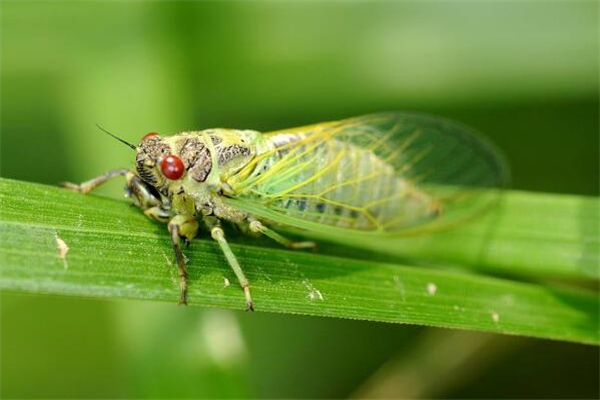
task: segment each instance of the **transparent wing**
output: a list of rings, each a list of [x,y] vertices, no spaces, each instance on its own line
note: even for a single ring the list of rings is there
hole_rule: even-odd
[[[501,154],[487,140],[463,126],[442,118],[410,113],[381,113],[321,124],[269,133],[265,135],[266,139],[275,144],[275,148],[260,155],[240,172],[232,184],[236,195],[231,203],[244,210],[275,223],[308,230],[345,229],[394,233],[437,229],[454,225],[480,213],[496,200],[500,189],[508,182],[508,170]]]

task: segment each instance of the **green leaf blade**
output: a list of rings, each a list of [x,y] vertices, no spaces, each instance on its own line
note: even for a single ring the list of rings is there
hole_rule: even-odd
[[[408,262],[367,261],[340,255],[336,256],[246,245],[233,240],[232,248],[251,282],[257,310],[476,330],[595,344],[600,343],[598,294],[584,289],[568,288],[501,279],[463,271],[416,266]],[[147,220],[143,214],[126,202],[76,194],[59,188],[2,179],[0,183],[0,259],[1,271],[0,288],[4,290],[89,297],[121,298],[171,302],[176,305],[178,297],[178,278],[166,228]],[[189,259],[190,304],[244,309],[243,295],[218,246],[210,240],[199,238],[184,252]],[[567,243],[584,239],[593,244],[598,242],[584,232],[577,238],[564,229],[562,236]],[[60,259],[56,235],[70,247],[64,260]],[[524,193],[508,194],[512,201],[526,201]],[[542,278],[553,272],[540,269],[537,277]],[[471,245],[457,229],[465,247]],[[531,195],[530,207],[537,195]],[[453,230],[443,234],[451,237]],[[458,257],[450,263],[455,267]],[[559,245],[554,251],[564,251]]]

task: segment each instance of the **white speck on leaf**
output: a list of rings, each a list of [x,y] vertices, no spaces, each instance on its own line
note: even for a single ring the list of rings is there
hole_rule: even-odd
[[[67,270],[68,268],[68,263],[66,257],[69,250],[69,248],[65,241],[59,237],[58,232],[56,232],[55,235],[55,241],[59,252],[59,256],[63,261],[64,269]]]
[[[437,286],[433,283],[428,283],[427,286],[427,293],[431,296],[435,295],[435,294],[437,291]]]
[[[302,283],[309,292],[307,298],[311,300],[319,300],[323,301],[325,299],[321,292],[314,287],[309,280],[300,270],[296,264],[290,261],[290,266],[298,275],[302,279]]]
[[[492,316],[492,320],[496,323],[498,323],[500,318],[499,314],[496,312],[494,312],[490,315]]]
[[[309,298],[312,300],[318,299],[322,301],[324,298],[320,291],[316,290],[309,293]]]
[[[316,299],[323,301],[324,297],[321,292],[314,287],[307,278],[303,282],[304,286],[309,290],[309,293],[307,297],[311,300],[318,300]]]
[[[226,287],[230,286],[230,282],[225,276],[224,281],[224,287]]]

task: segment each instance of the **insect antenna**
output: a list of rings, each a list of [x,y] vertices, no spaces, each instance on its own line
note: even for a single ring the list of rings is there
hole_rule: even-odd
[[[97,127],[105,133],[112,137],[131,148],[135,150],[137,150],[137,146],[136,146],[113,134],[99,125],[100,124],[96,124]]]

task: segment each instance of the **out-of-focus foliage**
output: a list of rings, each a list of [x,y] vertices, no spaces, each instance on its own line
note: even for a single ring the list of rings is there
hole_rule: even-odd
[[[134,142],[147,131],[171,132],[217,126],[268,130],[386,110],[417,110],[453,118],[484,132],[505,151],[512,165],[514,186],[519,189],[598,195],[598,4],[592,2],[140,2],[5,1],[0,4],[1,174],[5,177],[48,183],[83,180],[111,168],[131,165],[131,151],[104,136],[93,126],[96,122]],[[220,397],[342,397],[355,392],[362,381],[393,356],[405,361],[403,368],[419,377],[393,397],[411,393],[410,388],[445,387],[441,397],[537,397],[598,398],[598,369],[597,348],[522,339],[502,341],[502,351],[494,353],[497,337],[452,369],[454,376],[421,374],[428,355],[410,350],[432,342],[418,328],[310,318],[183,309],[168,305],[72,300],[2,294],[1,391],[2,397],[89,398],[109,397],[162,398]],[[466,355],[477,341],[466,337],[459,341]],[[120,196],[120,182],[101,191],[106,195]]]

